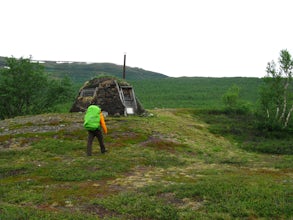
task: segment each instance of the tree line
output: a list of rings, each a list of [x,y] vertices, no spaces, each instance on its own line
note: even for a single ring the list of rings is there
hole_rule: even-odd
[[[256,105],[256,111],[255,113],[259,122],[258,125],[262,128],[269,130],[273,130],[292,129],[293,94],[292,76],[293,64],[293,60],[291,54],[286,50],[281,50],[279,58],[277,63],[274,61],[269,62],[266,69],[267,75],[263,78],[263,82],[260,88],[259,101]],[[226,106],[226,110],[232,112],[247,112],[249,109],[248,105],[239,99],[239,93],[240,89],[234,84],[223,96],[223,100]]]
[[[23,58],[17,59],[13,57],[6,59],[5,67],[0,70],[0,119],[10,118],[12,117],[31,114],[36,114],[53,111],[55,106],[65,102],[69,99],[72,99],[73,89],[72,83],[68,78],[58,79],[52,79],[46,74],[42,65],[37,62],[33,62],[31,57],[29,58]]]

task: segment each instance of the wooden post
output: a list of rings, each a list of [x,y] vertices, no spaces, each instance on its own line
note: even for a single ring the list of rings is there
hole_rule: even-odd
[[[124,59],[123,72],[123,78],[124,80],[126,76],[125,75],[125,69],[126,65],[125,67],[126,63],[126,53],[124,53]]]

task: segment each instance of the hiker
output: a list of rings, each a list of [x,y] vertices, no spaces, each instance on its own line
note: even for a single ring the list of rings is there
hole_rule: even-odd
[[[97,105],[91,104],[88,108],[84,117],[84,126],[88,131],[87,153],[87,157],[92,155],[92,144],[95,136],[96,137],[97,137],[99,142],[101,153],[103,153],[107,152],[104,145],[103,136],[101,129],[103,129],[104,134],[107,134],[107,129],[103,114],[102,114],[101,110]]]

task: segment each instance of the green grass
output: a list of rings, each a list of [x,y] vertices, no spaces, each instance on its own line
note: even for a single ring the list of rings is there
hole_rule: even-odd
[[[19,208],[19,206],[4,204],[2,204],[0,208],[1,212],[0,214],[1,218],[1,220],[8,220],[21,219],[40,220],[38,219],[47,220],[54,220],[67,219],[82,220],[86,219],[91,220],[97,219],[94,216],[85,214],[86,213],[77,213],[79,212],[72,213],[69,211],[61,211],[57,213],[52,211],[43,211],[34,209],[29,207]]]
[[[290,194],[292,193],[292,187],[287,184],[282,185],[278,184],[278,179],[272,180],[270,175],[252,174],[249,172],[240,174],[236,173],[223,173],[215,175],[211,175],[208,177],[192,183],[184,183],[174,184],[166,187],[161,185],[157,186],[153,186],[143,189],[144,192],[152,196],[162,197],[162,195],[172,195],[171,200],[176,206],[176,203],[183,203],[185,200],[198,205],[196,211],[194,210],[183,209],[182,212],[189,213],[190,216],[194,215],[195,216],[209,218],[216,218],[220,214],[225,214],[228,219],[247,218],[257,217],[272,218],[272,219],[279,218],[284,219],[288,218],[293,211],[291,204]]]
[[[178,78],[166,78],[153,80],[149,79],[144,80],[130,81],[130,82],[134,87],[136,95],[146,109],[161,108],[197,108],[203,109],[224,108],[222,97],[228,90],[228,89],[234,85],[238,86],[240,90],[239,98],[244,101],[250,103],[256,103],[258,96],[258,89],[262,82],[260,78],[245,78],[241,77],[227,78],[192,77],[191,77],[182,77]]]
[[[160,109],[151,111],[154,117],[136,117],[106,118],[109,133],[105,137],[105,144],[109,151],[105,156],[101,154],[96,140],[93,146],[93,156],[86,157],[86,147],[87,133],[82,127],[82,114],[41,115],[43,126],[56,126],[50,122],[57,116],[66,125],[63,130],[56,132],[6,134],[2,136],[0,148],[0,219],[201,219],[289,219],[293,217],[292,202],[293,189],[292,185],[293,155],[286,153],[272,154],[250,149],[255,144],[259,146],[268,145],[270,140],[278,136],[260,136],[244,130],[245,126],[249,127],[254,119],[246,120],[220,113],[216,114],[190,109]],[[13,125],[17,131],[35,126],[34,118],[30,116],[31,123],[22,123],[15,120]],[[283,144],[289,144],[290,134],[285,140],[281,139]],[[76,129],[77,123],[81,126]]]
[[[179,217],[176,208],[171,205],[167,204],[163,201],[159,200],[158,198],[149,196],[145,194],[139,193],[130,192],[120,193],[121,194],[111,196],[104,199],[98,200],[91,202],[95,205],[101,205],[105,207],[110,210],[114,211],[120,215],[124,215],[126,217],[131,219],[134,218],[160,219],[179,219]]]
[[[209,109],[222,109],[225,107],[222,100],[223,95],[227,93],[228,89],[235,85],[240,88],[239,99],[244,107],[240,110],[245,110],[246,107],[251,109],[254,108],[259,98],[259,88],[262,83],[262,79],[258,78],[236,77],[221,78],[201,77],[181,77],[177,78],[165,77],[159,77],[155,79],[150,79],[147,77],[141,80],[138,74],[138,79],[130,78],[126,80],[134,87],[136,96],[145,109],[166,108],[186,108]],[[60,104],[54,107],[51,111],[58,112],[68,112],[74,101],[68,101],[63,104]],[[87,78],[77,84],[75,79],[74,89],[76,94],[72,96],[77,97],[80,88],[86,80],[91,78]]]

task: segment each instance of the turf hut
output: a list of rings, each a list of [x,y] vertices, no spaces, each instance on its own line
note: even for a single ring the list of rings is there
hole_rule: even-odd
[[[71,112],[82,112],[86,111],[87,107],[93,102],[99,106],[102,110],[106,112],[110,115],[115,116],[134,114],[139,115],[145,112],[135,95],[134,90],[132,86],[126,82],[119,82],[115,79],[110,77],[103,77],[101,78],[95,78],[85,83],[83,87],[79,91],[79,93],[70,111]]]

